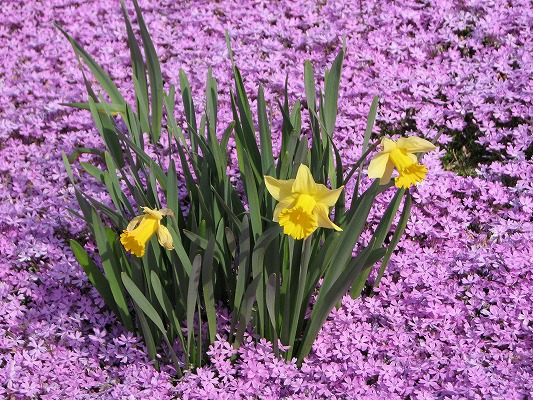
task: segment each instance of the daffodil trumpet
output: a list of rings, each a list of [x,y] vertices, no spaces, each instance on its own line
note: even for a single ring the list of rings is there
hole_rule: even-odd
[[[382,139],[381,144],[383,149],[371,159],[368,169],[368,176],[371,178],[380,178],[380,184],[384,185],[390,182],[394,168],[398,171],[398,175],[395,179],[395,186],[406,189],[413,185],[415,185],[425,179],[427,173],[427,169],[425,165],[419,164],[416,153],[423,153],[437,149],[432,143],[422,138],[411,136],[412,137],[401,138],[396,141],[386,138]]]
[[[162,216],[169,216],[173,217],[174,213],[170,209],[166,208],[159,210],[146,207],[142,207],[144,214],[139,216],[134,217],[120,236],[120,240],[125,249],[138,257],[142,257],[145,252],[146,242],[151,238],[154,233],[157,233],[158,240],[161,246],[169,250],[173,250],[173,240],[168,228],[161,224]]]
[[[341,231],[343,230],[329,219],[329,208],[335,205],[342,190],[343,186],[333,190],[328,189],[324,184],[316,184],[307,165],[301,164],[298,169],[296,179],[280,180],[265,175],[265,185],[270,194],[279,202],[274,210],[273,220],[279,223],[284,229],[284,233],[298,240],[308,238],[318,227],[322,227]]]

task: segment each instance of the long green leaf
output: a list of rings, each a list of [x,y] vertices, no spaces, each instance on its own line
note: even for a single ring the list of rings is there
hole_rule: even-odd
[[[121,104],[125,104],[126,102],[116,86],[112,81],[108,75],[84,49],[69,35],[59,25],[55,24],[55,25],[63,34],[71,44],[76,54],[81,57],[94,75],[102,87],[106,92],[114,103]]]
[[[262,234],[262,225],[261,204],[259,198],[257,183],[252,171],[252,166],[247,151],[243,151],[243,157],[244,171],[240,171],[244,181],[246,195],[249,206],[249,211],[253,237],[255,238]]]
[[[168,338],[166,329],[162,319],[153,306],[131,279],[124,272],[121,275],[124,286],[136,304],[142,311],[156,326],[161,332],[171,354],[174,363],[179,375],[181,376],[181,370],[179,366],[180,364],[176,355]]]
[[[115,243],[109,241],[109,237],[101,220],[94,210],[91,211],[91,223],[97,244],[105,275],[109,283],[110,288],[118,309],[122,321],[128,330],[134,331],[133,321],[129,312],[123,290],[123,286],[118,268],[119,262],[114,252]]]
[[[71,166],[68,157],[65,152],[62,152],[62,157],[63,163],[71,184],[75,185],[74,177],[73,176]]]
[[[262,85],[259,85],[257,104],[259,133],[261,150],[262,171],[265,173],[273,173],[274,163],[271,132],[266,109],[266,105],[264,97],[264,91]]]
[[[233,332],[238,318],[238,311],[241,307],[244,295],[250,274],[251,262],[251,236],[249,224],[249,219],[247,215],[245,215],[242,220],[241,224],[241,228],[239,232],[239,240],[238,265],[236,273],[237,275],[235,293],[233,301],[233,310],[232,308],[233,316],[231,326],[231,332]]]
[[[186,351],[186,343],[184,339],[179,318],[167,294],[164,289],[160,279],[155,271],[151,271],[150,275],[152,288],[156,297],[159,302],[161,307],[172,326],[181,343],[183,351]]]
[[[184,109],[185,114],[188,125],[188,129],[190,133],[191,141],[193,137],[192,133],[197,133],[197,125],[194,104],[193,100],[190,86],[186,75],[184,71],[180,69],[179,77],[183,103]],[[194,142],[191,142],[193,152],[197,152],[197,149]]]
[[[120,1],[126,26],[127,34],[128,46],[130,50],[130,57],[132,62],[133,74],[135,89],[137,110],[143,131],[149,134],[150,130],[148,119],[149,112],[148,93],[148,85],[146,75],[146,68],[142,54],[134,34],[132,26],[123,0]]]
[[[266,280],[266,278],[271,271],[269,271],[269,263],[265,263],[265,257],[267,249],[271,242],[278,237],[282,229],[278,224],[266,230],[262,235],[258,237],[257,241],[253,249],[252,256],[252,276],[254,277],[262,273]],[[256,294],[257,302],[257,312],[258,318],[256,322],[257,328],[259,332],[264,334],[264,330],[266,325],[267,312],[265,302],[265,294],[264,292],[265,288],[263,285]]]
[[[110,288],[109,283],[101,271],[97,266],[90,258],[88,254],[80,244],[71,238],[70,245],[72,250],[78,262],[81,266],[90,280],[102,297],[107,306],[111,309],[116,316],[120,319],[120,315],[115,301]]]
[[[137,317],[138,326],[140,327],[143,339],[148,351],[148,355],[154,362],[155,369],[159,369],[159,361],[157,355],[156,335],[155,328],[154,324],[149,321],[146,317],[141,308],[134,302],[133,303],[134,310]]]
[[[337,104],[339,95],[339,89],[342,66],[344,58],[344,51],[342,50],[335,59],[325,81],[325,100],[324,104],[325,108],[323,109],[325,126],[328,136],[332,136],[334,129],[338,108]]]
[[[234,348],[237,350],[242,342],[247,325],[250,320],[252,313],[252,308],[255,301],[256,296],[256,292],[259,284],[262,280],[262,272],[255,277],[247,288],[242,301],[241,306],[238,311],[239,315],[239,319],[237,331],[235,335],[235,339]]]
[[[363,154],[362,159],[367,151],[370,139],[375,121],[378,106],[379,102],[379,97],[375,96],[372,102],[367,120],[367,123],[365,133],[363,140],[362,153]],[[359,186],[362,173],[362,164],[360,165],[358,175],[354,191],[354,197],[358,197]],[[349,178],[346,178],[347,181]]]
[[[156,144],[159,140],[161,132],[162,116],[163,88],[161,69],[156,52],[140,10],[137,0],[133,0],[139,26],[145,54],[146,58],[146,63],[150,84],[151,101],[152,131],[153,139]]]
[[[395,217],[405,190],[406,189],[398,189],[381,219],[371,239],[374,244],[374,249],[381,247]],[[371,268],[367,268],[357,279],[352,286],[351,294],[352,298],[357,298],[361,293],[371,270]]]
[[[279,306],[278,302],[279,296],[279,285],[277,275],[273,272],[269,277],[266,286],[266,290],[265,297],[267,309],[271,325],[272,325],[273,339],[273,350],[276,357],[279,357],[278,334],[278,318]]]
[[[405,230],[409,218],[412,205],[412,197],[409,191],[407,191],[405,196],[405,200],[403,209],[400,218],[396,227],[390,243],[385,254],[378,274],[374,283],[374,287],[378,286],[381,279],[387,266],[393,252],[400,240]]]
[[[189,356],[193,350],[194,322],[194,315],[196,307],[198,295],[200,276],[201,276],[202,258],[200,254],[197,254],[192,263],[192,267],[187,294],[187,308],[186,312],[187,318],[186,322],[187,330],[187,349]]]
[[[217,330],[214,293],[213,280],[213,269],[215,266],[214,257],[215,243],[215,238],[212,234],[209,239],[202,263],[202,286],[204,303],[208,324],[209,343],[211,344],[215,342]]]
[[[101,135],[109,151],[119,168],[123,168],[125,164],[121,146],[115,128],[114,123],[111,116],[106,108],[105,103],[97,103],[91,98],[89,98],[89,105],[93,119],[99,132]],[[106,113],[98,113],[96,106],[96,104],[100,104],[106,111]]]
[[[371,243],[368,247],[355,258],[351,260],[347,268],[344,268],[342,272],[334,281],[328,289],[321,288],[318,296],[313,308],[304,333],[302,342],[298,349],[298,363],[300,364],[309,353],[311,349],[312,345],[325,321],[332,309],[347,291],[357,275],[360,273],[371,253],[374,243]]]
[[[261,157],[257,143],[253,121],[250,108],[250,104],[244,87],[243,81],[238,68],[234,66],[234,77],[236,93],[235,101],[240,117],[241,130],[236,129],[236,146],[242,147],[248,154],[255,179],[259,180],[262,179],[262,166]],[[234,116],[236,113],[234,110]]]

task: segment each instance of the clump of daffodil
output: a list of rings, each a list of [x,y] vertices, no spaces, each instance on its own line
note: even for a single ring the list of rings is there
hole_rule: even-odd
[[[145,252],[145,244],[156,231],[159,243],[167,249],[170,250],[174,249],[172,236],[167,228],[161,224],[161,219],[165,216],[174,216],[173,212],[166,208],[160,210],[143,207],[144,215],[134,217],[120,236],[120,240],[125,249],[138,257],[142,257]]]
[[[371,161],[368,168],[368,176],[371,178],[380,178],[380,184],[384,185],[390,182],[393,170],[395,167],[400,175],[395,178],[395,185],[400,188],[407,188],[420,182],[424,179],[427,173],[427,168],[423,165],[419,164],[415,153],[422,153],[434,150],[436,147],[430,142],[424,139],[418,137],[410,136],[412,137],[400,138],[397,142],[388,138],[383,138],[381,144],[383,148],[382,151],[375,155]]]
[[[265,185],[271,195],[279,201],[274,211],[273,220],[279,223],[284,229],[284,233],[298,240],[307,238],[319,227],[334,229],[338,231],[343,231],[329,219],[329,208],[335,204],[344,186],[333,190],[328,189],[325,185],[315,183],[309,168],[302,163],[299,168],[295,179],[279,180],[269,176],[265,176]]]

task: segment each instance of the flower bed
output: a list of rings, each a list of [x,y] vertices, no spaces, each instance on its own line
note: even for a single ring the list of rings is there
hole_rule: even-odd
[[[247,87],[255,91],[258,80],[265,85],[267,101],[278,99],[288,73],[289,92],[294,99],[304,99],[303,61],[310,58],[320,71],[333,60],[345,37],[347,45],[335,137],[346,161],[359,157],[369,104],[374,95],[382,96],[376,132],[407,135],[417,131],[431,139],[441,130],[440,142],[445,149],[425,155],[428,177],[414,192],[415,207],[405,235],[375,296],[344,300],[341,308],[332,313],[302,368],[275,359],[268,343],[245,343],[235,364],[230,364],[231,349],[222,336],[210,352],[212,364],[175,381],[168,366],[158,373],[150,364],[139,341],[117,324],[81,270],[66,243],[71,236],[86,241],[84,222],[68,214],[67,207],[78,207],[61,161],[61,151],[71,153],[76,146],[103,147],[88,112],[65,108],[58,103],[84,100],[83,79],[68,43],[51,22],[58,22],[93,54],[122,88],[133,88],[120,5],[104,1],[83,2],[54,0],[36,3],[11,1],[0,4],[1,67],[0,72],[0,230],[0,395],[15,398],[218,398],[254,397],[265,398],[524,398],[533,391],[532,241],[533,188],[531,83],[533,9],[529,1],[468,1],[459,6],[453,1],[397,3],[385,1],[351,2],[206,2],[142,1],[141,6],[162,64],[165,83],[178,83],[180,67],[186,71],[194,93],[202,93],[209,65],[219,82],[222,120],[230,121],[231,68],[223,33],[227,29]],[[87,181],[84,189],[98,197],[98,188]],[[274,105],[274,120],[281,118]]]

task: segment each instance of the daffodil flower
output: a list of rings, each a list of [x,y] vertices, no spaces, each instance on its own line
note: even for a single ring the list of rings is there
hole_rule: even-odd
[[[273,220],[279,223],[284,229],[284,233],[298,240],[307,238],[319,227],[334,229],[338,231],[343,231],[329,219],[329,208],[335,204],[344,186],[334,190],[328,189],[324,184],[316,184],[308,167],[302,164],[298,168],[296,179],[280,180],[265,175],[265,185],[270,194],[279,201],[274,211]]]
[[[174,249],[172,236],[167,228],[160,223],[163,216],[174,216],[173,212],[166,208],[160,210],[143,207],[144,215],[134,217],[120,236],[120,240],[125,249],[138,257],[144,256],[146,242],[151,238],[153,234],[157,232],[158,242],[164,247],[169,250]]]
[[[436,148],[430,141],[412,136],[411,137],[401,138],[396,141],[387,138],[383,138],[381,143],[383,150],[373,157],[368,168],[368,176],[371,178],[380,178],[380,184],[383,185],[390,182],[393,170],[395,167],[400,175],[395,178],[395,185],[400,188],[407,188],[420,182],[424,179],[427,173],[427,168],[423,165],[419,164],[415,153],[421,153],[431,151]]]

